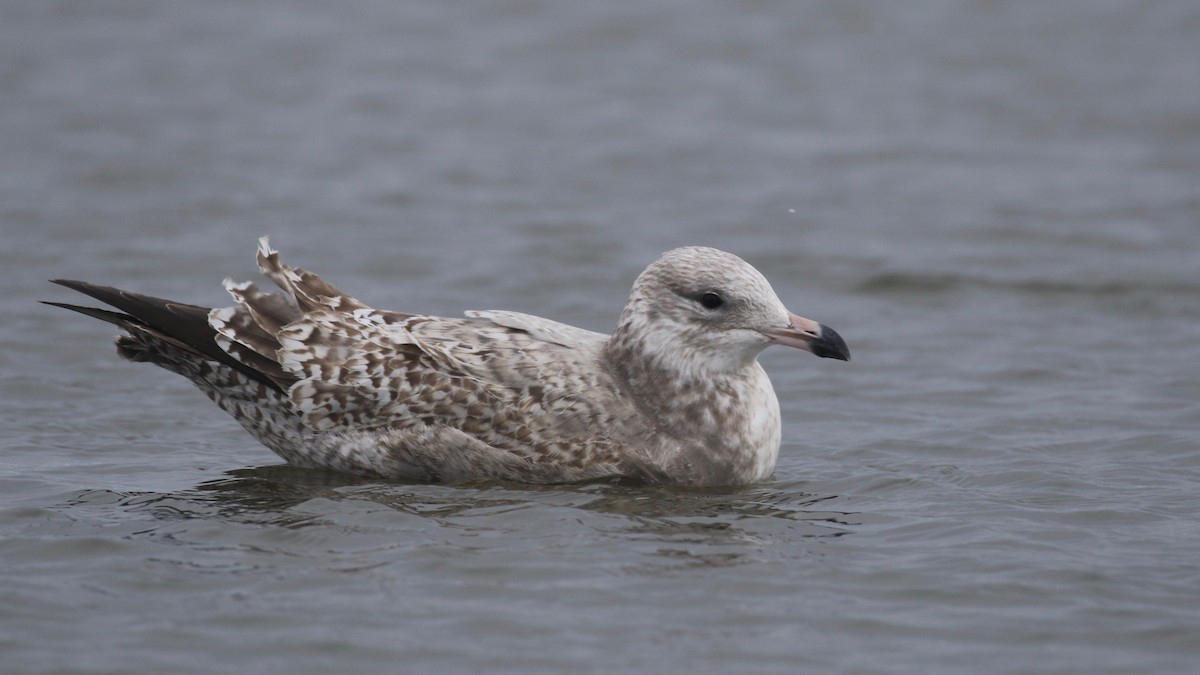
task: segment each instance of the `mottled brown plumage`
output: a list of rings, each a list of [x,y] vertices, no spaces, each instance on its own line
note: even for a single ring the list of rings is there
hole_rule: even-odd
[[[284,265],[263,238],[257,257],[261,271],[282,290],[266,294],[251,283],[224,282],[236,305],[212,310],[80,282],[56,282],[108,303],[120,312],[53,303],[114,323],[127,332],[117,340],[120,354],[132,360],[150,362],[187,377],[259,440],[290,463],[374,476],[445,482],[498,479],[537,483],[566,482],[617,476],[645,481],[700,485],[741,484],[767,479],[773,471],[780,440],[778,403],[755,356],[772,342],[799,347],[823,356],[849,359],[844,343],[833,331],[786,312],[763,276],[735,255],[696,246],[669,251],[639,276],[612,337],[528,315],[501,311],[468,312],[466,318],[433,317],[371,309],[309,272]]]

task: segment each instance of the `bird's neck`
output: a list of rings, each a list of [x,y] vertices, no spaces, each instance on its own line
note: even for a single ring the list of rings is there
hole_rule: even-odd
[[[694,478],[701,477],[710,484],[740,484],[763,480],[773,472],[780,441],[780,424],[778,403],[765,372],[753,357],[738,368],[705,369],[704,355],[688,353],[685,345],[667,354],[657,345],[644,343],[645,337],[619,331],[614,333],[607,347],[608,361],[616,376],[660,435],[673,441],[674,456],[658,458],[671,473]]]

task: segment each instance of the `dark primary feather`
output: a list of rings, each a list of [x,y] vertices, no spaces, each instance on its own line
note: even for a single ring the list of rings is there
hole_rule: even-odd
[[[169,300],[75,280],[55,279],[51,282],[90,296],[123,312],[119,313],[103,309],[53,302],[44,303],[78,312],[113,324],[131,331],[147,332],[180,348],[228,366],[255,380],[279,390],[285,389],[267,373],[239,361],[221,349],[214,340],[216,333],[208,322],[209,308]],[[132,360],[141,360],[137,342],[126,338],[119,338],[118,347],[122,354]]]

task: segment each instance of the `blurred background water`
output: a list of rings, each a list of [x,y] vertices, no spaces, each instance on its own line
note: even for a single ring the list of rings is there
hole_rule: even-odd
[[[1200,665],[1200,9],[1196,2],[640,2],[111,2],[10,0],[0,5],[0,635],[4,672],[922,672],[1191,673]],[[784,447],[774,481],[747,489],[692,491],[610,485],[445,487],[366,481],[285,467],[179,377],[116,359],[108,327],[34,302],[68,297],[45,278],[76,277],[202,304],[225,304],[221,277],[253,278],[253,241],[264,233],[290,259],[377,306],[451,315],[469,308],[512,308],[608,332],[638,271],[668,247],[704,243],[736,252],[763,270],[790,309],[838,328],[855,354],[848,365],[781,350],[764,354],[785,414]]]

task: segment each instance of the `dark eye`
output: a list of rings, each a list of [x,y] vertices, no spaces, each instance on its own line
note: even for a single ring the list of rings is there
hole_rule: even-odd
[[[713,310],[721,307],[724,303],[724,299],[718,294],[714,292],[707,292],[702,295],[700,299],[701,305],[706,309]]]

